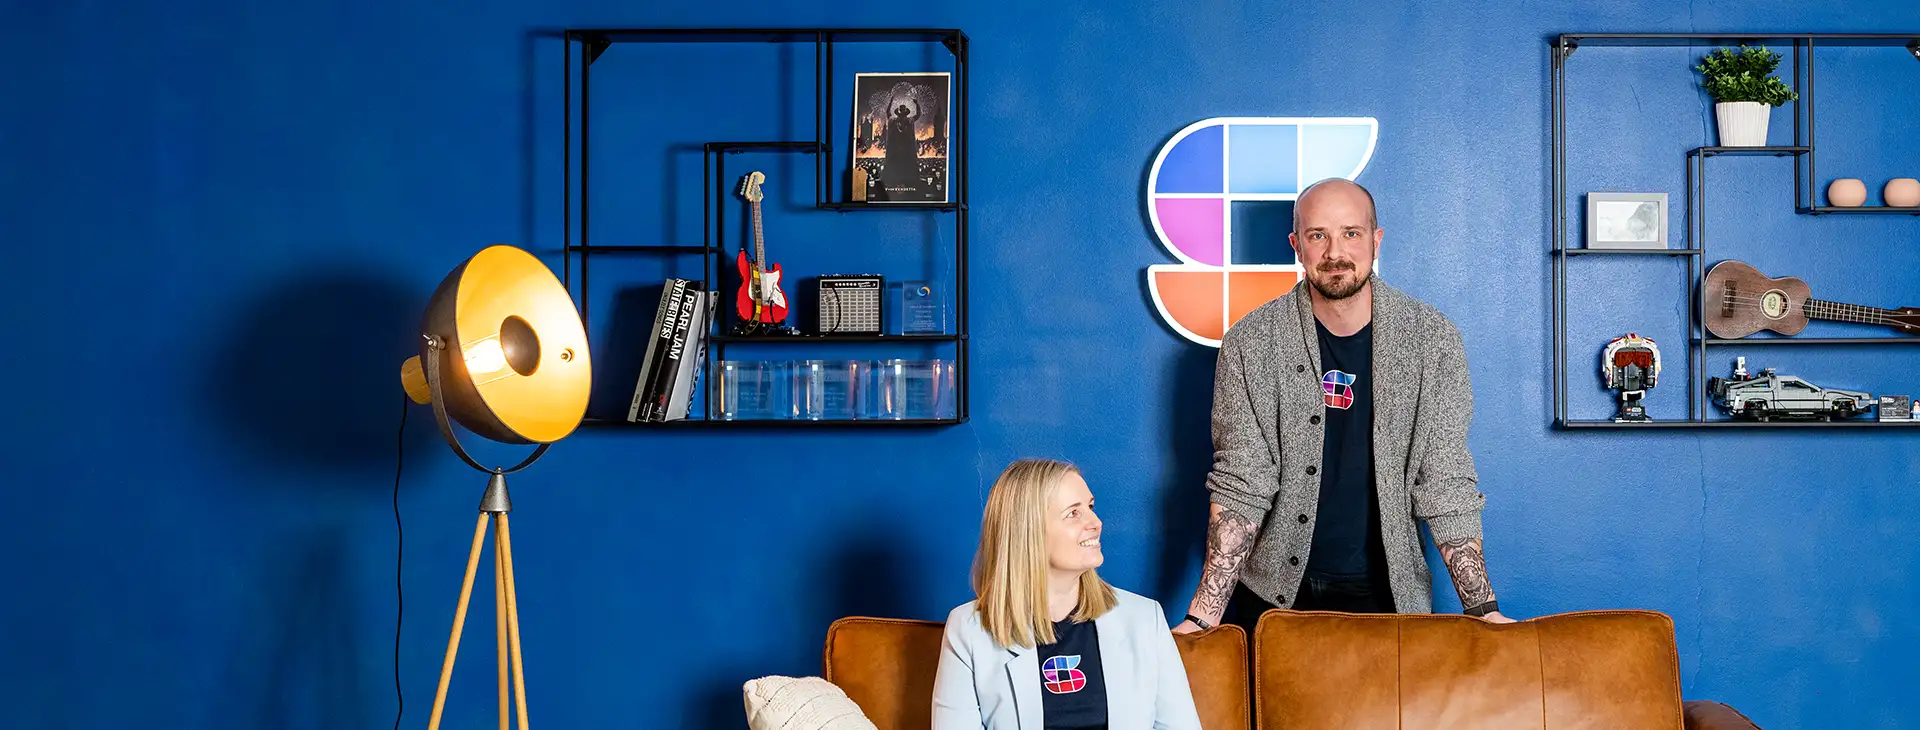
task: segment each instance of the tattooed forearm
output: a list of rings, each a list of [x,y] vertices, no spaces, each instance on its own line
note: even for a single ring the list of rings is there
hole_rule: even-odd
[[[1212,513],[1209,523],[1206,558],[1199,586],[1190,608],[1193,614],[1217,623],[1224,612],[1237,580],[1242,562],[1252,550],[1257,529],[1255,524],[1232,511],[1215,504],[1211,506]]]
[[[1464,539],[1440,543],[1438,547],[1444,563],[1448,566],[1463,607],[1473,607],[1494,599],[1494,595],[1488,576],[1480,539]]]

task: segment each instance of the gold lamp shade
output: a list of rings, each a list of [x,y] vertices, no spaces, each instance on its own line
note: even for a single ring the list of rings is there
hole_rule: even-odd
[[[408,359],[402,367],[402,385],[414,402],[427,405],[438,387],[449,417],[484,438],[511,444],[552,443],[569,435],[584,417],[591,388],[591,363],[584,328],[569,293],[548,267],[526,251],[509,245],[490,245],[449,272],[432,295],[421,322],[421,354]],[[438,357],[438,382],[430,383],[422,358]]]

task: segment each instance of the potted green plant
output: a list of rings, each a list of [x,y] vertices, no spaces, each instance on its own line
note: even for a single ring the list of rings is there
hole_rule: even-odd
[[[1773,74],[1781,60],[1781,55],[1766,48],[1742,46],[1736,51],[1724,47],[1709,53],[1696,68],[1702,75],[1701,85],[1716,102],[1715,110],[1721,146],[1737,147],[1762,146],[1766,144],[1768,123],[1772,108],[1797,99],[1797,93]]]

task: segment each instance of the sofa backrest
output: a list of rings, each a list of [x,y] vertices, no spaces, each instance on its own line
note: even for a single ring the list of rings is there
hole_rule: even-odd
[[[925,730],[931,726],[931,700],[943,632],[942,622],[861,617],[837,619],[827,630],[822,677],[845,691],[879,730]]]
[[[931,697],[944,628],[942,622],[862,617],[847,617],[834,622],[827,632],[822,677],[845,691],[880,730],[926,730],[931,724]],[[1251,726],[1247,636],[1240,627],[1228,625],[1189,635],[1174,636],[1185,666],[1204,730],[1243,730]]]
[[[1218,730],[1251,728],[1253,719],[1250,693],[1249,660],[1249,638],[1242,627],[1230,624],[1215,627],[1198,633],[1173,636],[1181,655],[1203,730]]]
[[[1683,726],[1677,655],[1671,618],[1653,611],[1588,611],[1553,615],[1501,626],[1461,615],[1363,615],[1275,610],[1260,618],[1254,643],[1257,716],[1262,730],[1304,730],[1379,727],[1419,730],[1460,727],[1544,730],[1619,728],[1679,730]]]

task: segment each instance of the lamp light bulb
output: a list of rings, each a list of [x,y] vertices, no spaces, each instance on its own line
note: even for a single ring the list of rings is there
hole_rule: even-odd
[[[471,380],[477,385],[494,381],[513,373],[508,366],[507,358],[498,333],[467,344],[463,353],[463,358]]]

